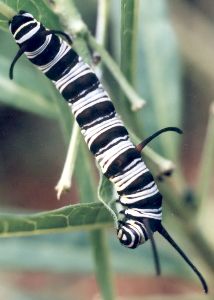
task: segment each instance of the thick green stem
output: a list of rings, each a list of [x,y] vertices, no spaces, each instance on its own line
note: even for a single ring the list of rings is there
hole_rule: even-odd
[[[93,255],[96,263],[95,266],[96,277],[100,287],[102,295],[102,299],[105,300],[111,300],[115,299],[114,293],[113,276],[111,268],[110,254],[107,242],[106,230],[103,230],[99,229],[101,230],[96,230],[91,233],[91,236]]]
[[[110,2],[107,0],[98,0],[97,19],[96,30],[96,34],[95,34],[97,42],[102,45],[104,45],[106,40],[107,27],[107,23],[109,15],[109,10]],[[100,62],[97,67],[95,65],[95,70],[97,75],[99,79],[102,79],[103,73],[102,66],[102,62]],[[100,57],[100,55],[96,50],[94,53],[94,57]]]
[[[107,27],[108,16],[109,14],[109,1],[107,0],[98,0],[98,10],[97,15],[96,34],[96,39],[99,44],[104,45],[105,43]]]
[[[136,60],[137,32],[138,15],[139,5],[139,1],[133,0],[122,0],[121,3],[121,69],[123,73],[129,82],[133,85],[135,84],[136,70],[136,64],[137,64]]]
[[[130,84],[135,87],[136,83],[136,60],[137,54],[136,50],[137,44],[137,25],[139,5],[139,1],[131,0],[121,0],[121,26],[120,35],[121,47],[120,54],[121,52],[120,67],[122,72],[125,77]],[[120,110],[123,117],[124,121],[129,127],[134,128],[138,128],[138,121],[136,117],[136,113],[131,110],[129,101],[127,97],[121,88],[120,95],[120,101],[124,104],[120,106]]]
[[[12,19],[12,18],[16,13],[16,11],[15,11],[6,4],[2,2],[0,2],[0,13],[6,17],[6,18],[11,19]]]

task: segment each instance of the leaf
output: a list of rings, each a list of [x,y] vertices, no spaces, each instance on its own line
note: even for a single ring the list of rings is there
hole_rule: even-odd
[[[41,115],[45,117],[56,118],[56,108],[50,98],[50,91],[53,87],[44,75],[40,74],[34,66],[27,61],[27,59],[22,59],[18,62],[14,71],[14,80],[9,80],[9,68],[13,57],[16,52],[16,46],[14,42],[9,35],[5,33],[1,33],[0,38],[0,42],[2,46],[0,50],[0,86],[1,92],[0,99],[0,103],[25,111]]]
[[[24,0],[20,1],[16,0],[1,0],[0,3],[0,14],[4,14],[1,8],[1,3],[2,3],[9,7],[13,9],[17,12],[21,10],[24,10],[31,13],[36,19],[42,22],[48,27],[52,29],[57,28],[61,28],[58,18],[52,11],[46,3],[42,0],[32,1],[34,0]],[[8,20],[2,15],[0,15],[0,27],[3,29],[8,29]]]
[[[85,230],[93,230],[99,228],[109,227],[111,224],[111,216],[103,206],[102,204],[98,203],[91,203],[89,204],[80,204],[67,206],[60,209],[55,210],[47,212],[38,213],[34,214],[18,215],[10,214],[0,214],[0,237],[5,237],[22,236],[55,232],[59,232]]]
[[[0,83],[1,95],[0,102],[15,108],[19,109],[40,115],[45,117],[54,118],[56,117],[55,107],[53,105],[49,104],[47,100],[39,94],[29,89],[25,89],[25,88],[17,84],[6,79],[0,75]]]

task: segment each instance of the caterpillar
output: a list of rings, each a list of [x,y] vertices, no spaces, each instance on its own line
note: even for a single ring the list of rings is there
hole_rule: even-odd
[[[142,149],[154,138],[163,132],[171,130],[181,134],[181,130],[175,127],[167,127],[157,132],[136,146],[131,142],[128,132],[116,111],[110,98],[93,71],[72,48],[70,45],[72,41],[68,35],[60,31],[47,29],[28,12],[20,11],[9,23],[9,29],[19,47],[18,51],[11,64],[9,73],[11,80],[13,76],[13,71],[15,64],[22,54],[26,55],[28,59],[42,71],[53,83],[70,106],[90,151],[91,151],[100,167],[103,174],[113,183],[118,195],[117,206],[118,216],[117,236],[121,244],[131,249],[135,248],[147,241],[151,240],[157,273],[161,273],[156,248],[153,237],[154,232],[158,232],[170,243],[197,275],[206,293],[209,291],[206,282],[202,275],[168,233],[161,223],[162,215],[162,197],[151,173],[142,159],[141,154]],[[63,35],[67,40],[63,39],[57,35]]]

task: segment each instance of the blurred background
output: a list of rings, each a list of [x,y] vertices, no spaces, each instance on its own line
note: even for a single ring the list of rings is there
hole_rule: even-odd
[[[207,147],[212,150],[214,136],[209,134],[209,141],[206,140],[208,124],[213,129],[214,107],[212,103],[214,98],[214,65],[213,61],[214,41],[214,5],[212,0],[184,0],[176,1],[152,0],[138,0],[136,59],[134,86],[139,94],[146,99],[147,105],[140,114],[124,111],[117,85],[108,70],[104,69],[104,82],[124,120],[131,120],[129,126],[140,136],[147,136],[164,126],[179,126],[185,131],[181,139],[172,135],[167,141],[163,138],[151,145],[157,152],[174,161],[178,170],[178,180],[185,182],[186,196],[183,209],[187,207],[194,217],[196,203],[191,202],[203,177],[208,184],[206,194],[197,212],[199,226],[211,249],[214,245],[213,226],[213,172],[209,174],[209,180],[201,175],[201,166]],[[79,186],[73,178],[72,189],[58,202],[54,188],[60,176],[66,154],[66,144],[62,135],[59,122],[46,113],[16,104],[16,98],[8,100],[4,90],[0,94],[0,196],[2,212],[34,212],[54,209],[79,202]],[[21,238],[0,239],[0,299],[83,299],[99,299],[99,291],[94,274],[94,266],[88,234],[81,232],[73,234],[59,234]],[[150,245],[145,245],[133,252],[120,247],[113,231],[108,232],[111,262],[115,276],[118,299],[188,299],[204,299],[197,279],[180,258],[160,237],[156,238],[160,254],[163,273],[161,278],[155,278]],[[206,277],[212,290],[214,270],[209,266],[202,253],[195,251],[196,244],[191,243],[180,225],[178,218],[166,207],[164,211],[164,220],[172,234]],[[41,94],[50,99],[51,95],[46,86],[50,83],[23,57],[15,67],[15,80],[19,85]],[[120,49],[121,12],[120,1],[110,1],[106,45],[111,55],[120,65],[122,56]],[[0,34],[0,79],[6,90],[10,63],[15,55],[17,48],[10,34],[2,30]],[[97,1],[78,0],[76,4],[84,21],[94,34],[96,30]],[[214,152],[209,152],[208,165],[214,167],[213,160]]]

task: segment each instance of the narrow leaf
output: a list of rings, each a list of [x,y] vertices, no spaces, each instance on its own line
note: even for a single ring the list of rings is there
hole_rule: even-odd
[[[111,216],[101,203],[91,203],[89,204],[80,204],[67,206],[60,209],[55,210],[47,212],[32,214],[17,215],[11,214],[0,214],[0,237],[9,237],[51,233],[52,232],[58,232],[86,230],[88,231],[93,230],[99,228],[109,227],[112,223]]]
[[[1,0],[0,3],[0,28],[8,30],[8,20],[11,15],[6,12],[10,10],[11,9],[13,9],[16,13],[21,10],[24,10],[31,13],[37,19],[42,22],[47,26],[52,29],[56,28],[60,28],[60,24],[58,19],[57,17],[52,11],[48,5],[46,5],[45,1],[41,0],[34,1],[32,0],[27,1],[11,0]],[[5,9],[7,8],[8,10]]]

